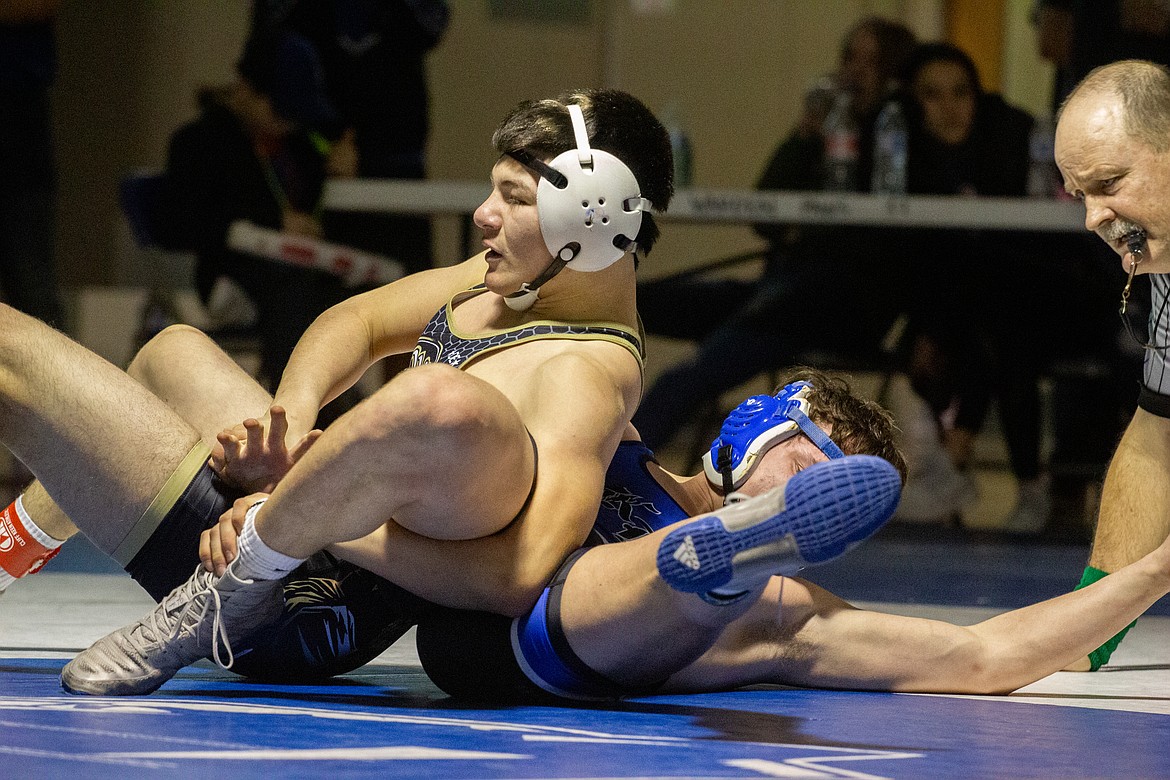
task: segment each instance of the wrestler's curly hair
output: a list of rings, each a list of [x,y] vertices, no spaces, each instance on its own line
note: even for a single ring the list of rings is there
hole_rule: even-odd
[[[777,390],[793,382],[806,380],[813,388],[809,395],[810,418],[820,426],[832,426],[830,436],[845,454],[866,454],[880,457],[891,463],[899,473],[904,485],[907,474],[905,458],[894,443],[896,427],[893,416],[877,403],[857,396],[845,378],[831,375],[811,367],[799,366],[788,370],[781,378]]]
[[[567,105],[580,104],[592,147],[606,151],[616,156],[630,168],[639,184],[642,196],[650,200],[655,212],[666,212],[673,194],[673,158],[668,131],[642,102],[628,93],[612,89],[585,89],[565,92],[551,99],[525,101],[514,108],[497,127],[492,139],[493,146],[501,155],[524,149],[547,161],[568,150],[575,148],[575,139]],[[659,234],[659,229],[651,213],[644,213],[640,232],[635,240],[641,254],[649,253]]]

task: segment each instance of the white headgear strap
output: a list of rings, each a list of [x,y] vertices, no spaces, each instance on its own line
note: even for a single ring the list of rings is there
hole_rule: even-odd
[[[582,272],[599,271],[613,264],[625,254],[636,250],[635,240],[642,224],[642,212],[651,208],[651,202],[641,196],[637,178],[624,162],[607,151],[591,149],[583,113],[579,104],[569,104],[568,108],[577,148],[563,152],[548,163],[539,160],[525,149],[510,155],[538,174],[537,207],[542,236],[554,260],[544,273],[507,299],[508,305],[518,311],[534,304],[540,286],[565,267]]]

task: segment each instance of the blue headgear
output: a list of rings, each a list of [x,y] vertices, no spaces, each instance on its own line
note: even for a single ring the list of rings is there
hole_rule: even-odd
[[[808,382],[800,381],[785,386],[775,396],[763,395],[751,396],[730,412],[723,423],[719,434],[703,457],[704,470],[709,481],[715,485],[721,485],[726,496],[741,486],[758,464],[761,457],[772,447],[802,432],[830,459],[842,458],[844,454],[828,435],[808,417],[810,407],[808,397],[813,388]]]

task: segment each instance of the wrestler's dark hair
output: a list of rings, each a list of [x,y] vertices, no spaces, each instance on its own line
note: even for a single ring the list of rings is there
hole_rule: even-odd
[[[904,485],[907,475],[907,466],[904,457],[895,444],[896,426],[892,415],[877,403],[860,397],[854,393],[846,379],[813,368],[800,366],[790,369],[781,377],[779,388],[797,381],[807,381],[813,388],[809,395],[810,418],[820,426],[832,426],[830,436],[845,454],[868,454],[886,459],[898,471]]]
[[[552,99],[525,101],[512,110],[496,129],[491,143],[501,155],[524,149],[547,161],[576,146],[571,120],[566,105],[580,104],[588,132],[591,147],[606,151],[616,156],[630,168],[638,182],[642,196],[650,200],[655,212],[665,212],[673,195],[673,159],[668,131],[641,101],[626,92],[610,89],[568,91]],[[645,212],[636,242],[641,253],[649,253],[659,234],[659,229],[652,215]]]
[[[1119,97],[1123,109],[1127,132],[1158,152],[1170,151],[1170,69],[1161,64],[1143,60],[1122,60],[1095,68],[1066,97],[1057,115],[1058,122],[1066,106],[1081,94],[1112,94]]]

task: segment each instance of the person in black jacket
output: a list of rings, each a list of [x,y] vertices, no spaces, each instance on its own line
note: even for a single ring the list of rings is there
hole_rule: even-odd
[[[316,52],[305,39],[288,33],[252,38],[238,64],[239,79],[224,91],[205,91],[201,97],[202,115],[173,134],[168,151],[165,193],[159,219],[169,245],[193,250],[197,254],[196,287],[206,301],[217,278],[227,276],[239,283],[257,307],[261,351],[260,377],[267,387],[274,388],[299,337],[318,314],[345,297],[339,278],[324,272],[277,262],[231,249],[226,241],[230,225],[238,220],[294,234],[323,238],[320,204],[326,173],[328,142],[323,134],[337,119],[325,95]]]
[[[430,94],[427,78],[427,57],[443,38],[451,18],[447,0],[253,0],[252,30],[287,30],[306,37],[320,54],[326,92],[355,146],[354,175],[369,178],[426,179],[427,142],[430,130]],[[326,228],[345,244],[396,258],[410,273],[430,267],[433,260],[430,216],[351,211],[327,213]]]

